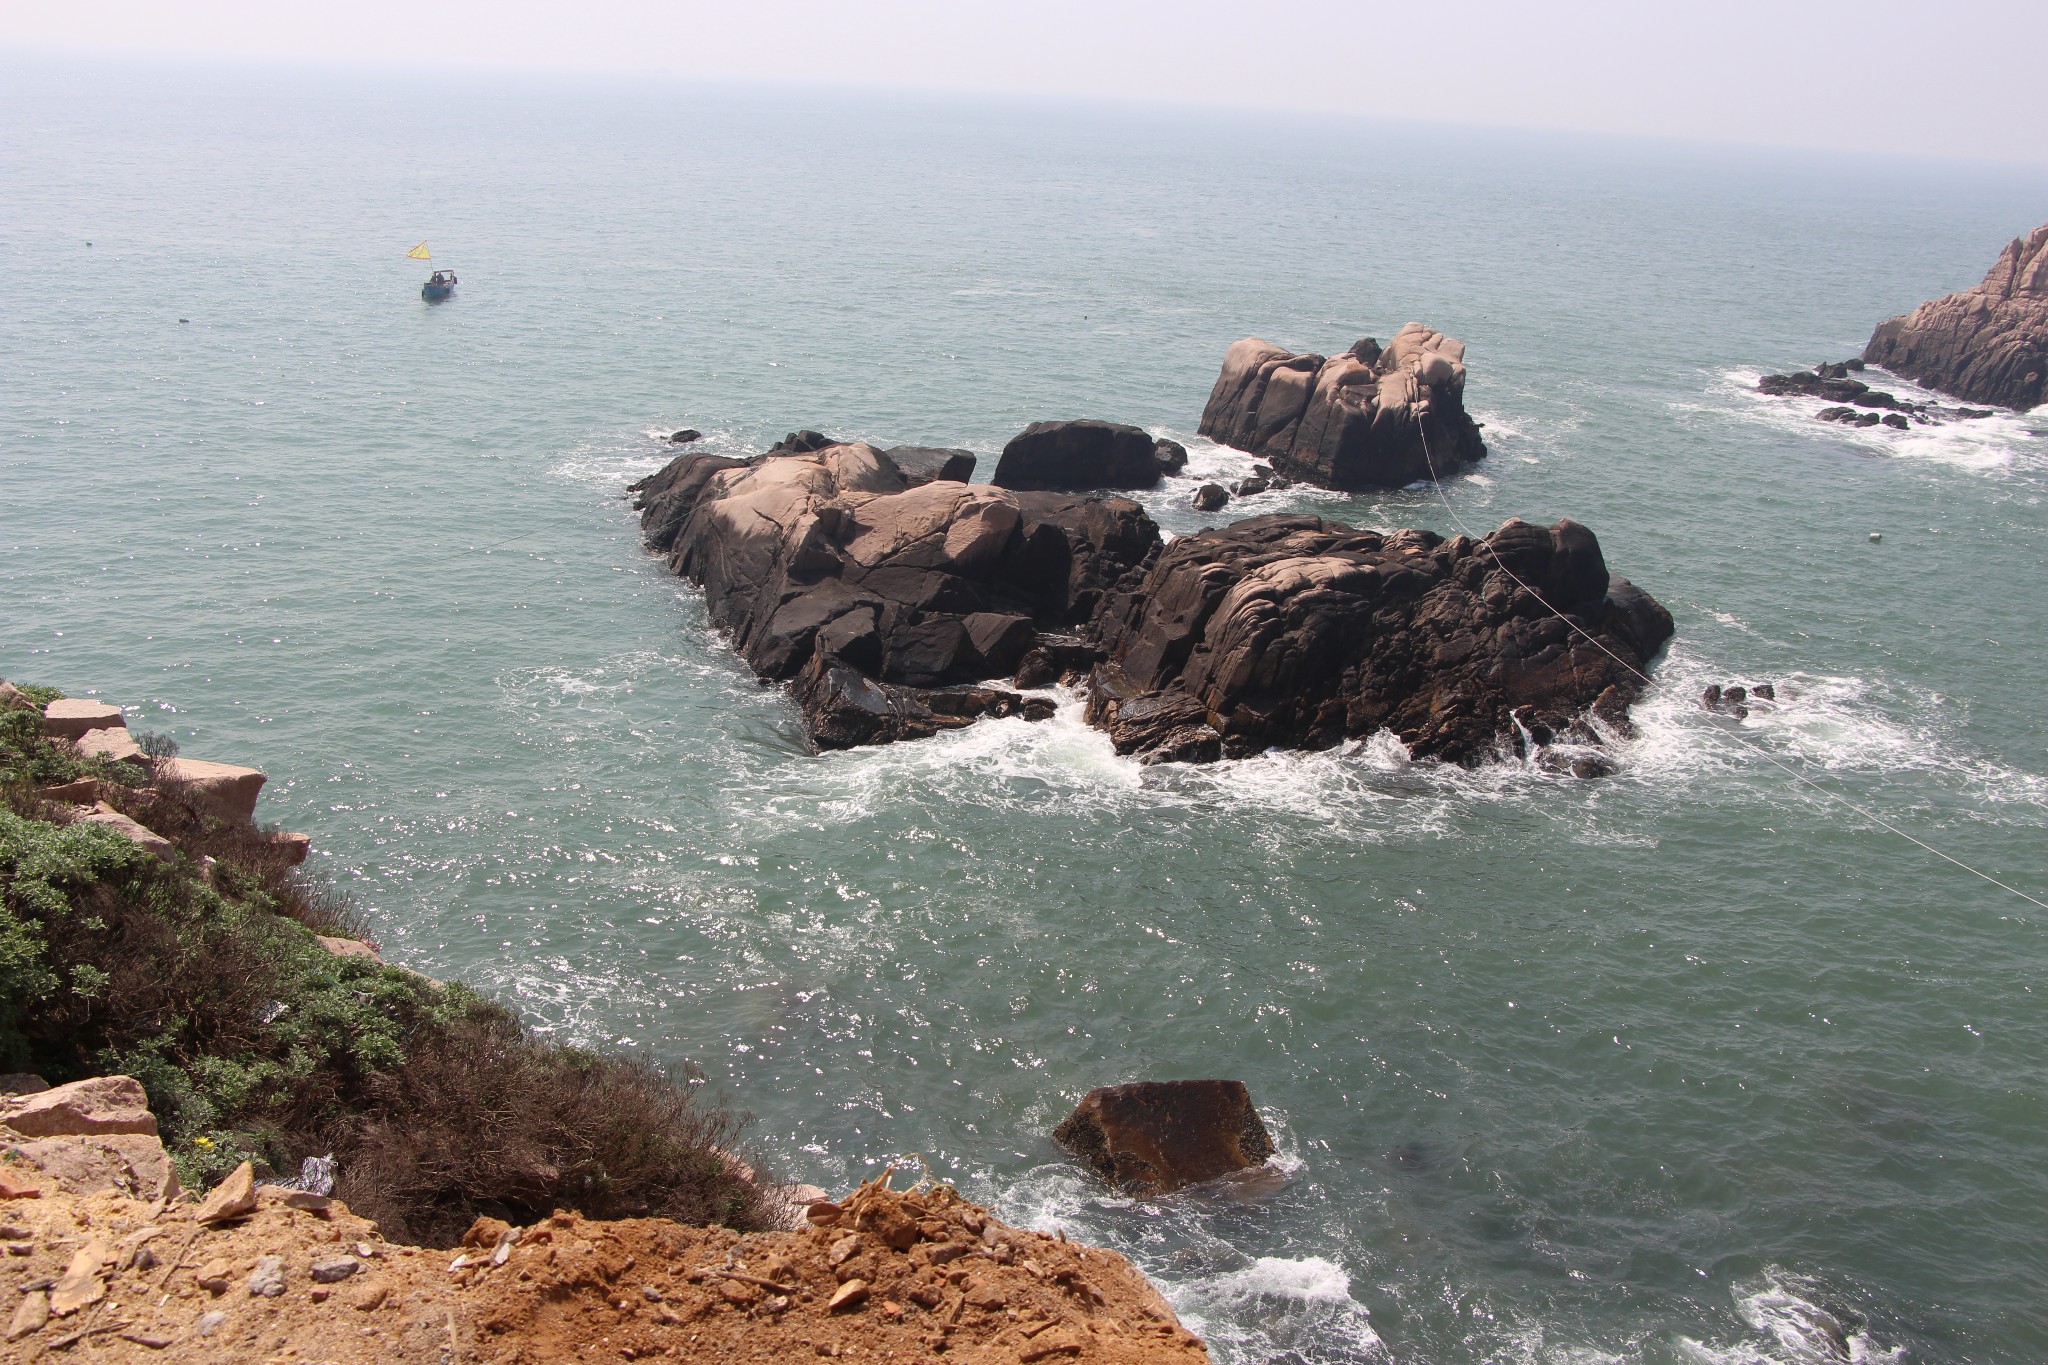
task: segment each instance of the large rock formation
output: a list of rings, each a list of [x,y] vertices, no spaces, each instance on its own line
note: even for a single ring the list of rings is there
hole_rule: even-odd
[[[1172,760],[1244,755],[1272,747],[1325,747],[1390,728],[1415,752],[1467,765],[1532,740],[1597,739],[1581,717],[1588,707],[1618,729],[1643,684],[1637,676],[1674,629],[1667,611],[1625,580],[1609,574],[1594,534],[1570,520],[1545,529],[1513,519],[1480,542],[1409,529],[1387,536],[1310,516],[1264,516],[1186,537],[1164,548],[1139,587],[1115,594],[1097,620],[1098,639],[1110,656],[1090,677],[1090,718],[1108,729],[1119,751]]]
[[[1200,435],[1268,459],[1282,475],[1337,490],[1402,486],[1435,473],[1441,476],[1486,454],[1478,425],[1464,410],[1464,344],[1411,321],[1383,349],[1370,337],[1336,358],[1294,353],[1258,338],[1246,338],[1231,346],[1200,421]]]
[[[1157,1194],[1260,1165],[1275,1153],[1274,1145],[1242,1082],[1227,1080],[1192,1080],[1171,1082],[1140,1082],[1091,1090],[1054,1132],[1054,1139],[1126,1193]]]
[[[2048,401],[2048,224],[2010,242],[1979,286],[1924,303],[1910,313],[1879,324],[1864,352],[1863,360],[1957,398],[2025,410]]]
[[[711,619],[761,678],[790,683],[812,742],[825,749],[924,736],[989,715],[1050,715],[1052,703],[990,683],[1014,676],[1018,689],[1086,678],[1089,720],[1108,729],[1119,751],[1162,762],[1248,755],[1269,747],[1324,747],[1392,728],[1416,754],[1467,763],[1563,738],[1598,743],[1587,708],[1622,730],[1643,669],[1673,629],[1667,612],[1607,569],[1592,532],[1568,521],[1547,529],[1512,521],[1481,542],[1406,530],[1389,537],[1309,516],[1258,517],[1162,545],[1158,528],[1133,501],[937,481],[912,487],[884,453],[858,443],[797,450],[787,444],[750,461],[687,453],[635,486],[648,545],[706,591]],[[1577,770],[1598,770],[1601,762],[1580,754]]]
[[[668,554],[672,568],[704,586],[712,619],[762,678],[793,682],[811,736],[822,748],[917,737],[989,714],[1044,713],[1050,707],[979,682],[1011,676],[1044,629],[1057,631],[1087,624],[1104,595],[1137,569],[1158,544],[1158,529],[1135,503],[936,481],[913,486],[884,454],[865,444],[837,444],[806,451],[779,450],[750,462],[687,453],[636,486],[649,547]]]

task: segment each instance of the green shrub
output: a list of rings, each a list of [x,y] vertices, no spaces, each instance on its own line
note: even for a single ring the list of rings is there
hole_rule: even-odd
[[[245,1158],[290,1175],[304,1156],[333,1154],[341,1171],[339,1193],[393,1237],[451,1245],[480,1212],[527,1221],[566,1206],[599,1218],[643,1213],[747,1227],[766,1221],[765,1192],[727,1157],[743,1123],[645,1064],[536,1040],[511,1012],[459,984],[444,985],[369,958],[331,954],[314,933],[361,934],[354,912],[332,887],[303,876],[260,831],[222,825],[160,787],[110,792],[116,806],[178,845],[179,861],[167,865],[99,824],[61,824],[62,812],[37,802],[31,783],[69,779],[38,732],[10,722],[0,733],[0,770],[12,775],[0,804],[0,1067],[35,1071],[54,1083],[120,1071],[142,1082],[183,1182],[203,1189]]]

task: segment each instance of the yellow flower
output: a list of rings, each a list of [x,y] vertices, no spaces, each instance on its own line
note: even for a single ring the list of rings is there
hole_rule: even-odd
[[[197,1136],[192,1139],[193,1145],[203,1148],[211,1148],[216,1145],[210,1138],[203,1136]]]

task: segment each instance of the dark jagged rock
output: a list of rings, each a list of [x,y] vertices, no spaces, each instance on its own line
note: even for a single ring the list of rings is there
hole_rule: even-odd
[[[1668,612],[1608,569],[1593,533],[1568,520],[1547,529],[1512,520],[1481,542],[1410,530],[1386,536],[1311,516],[1264,516],[1184,537],[1164,548],[1137,589],[1115,593],[1096,622],[1108,659],[1090,675],[1089,719],[1107,729],[1120,752],[1146,756],[1246,755],[1270,747],[1322,748],[1391,728],[1414,753],[1470,765],[1519,744],[1520,731],[1535,728],[1593,741],[1585,711],[1626,732],[1626,707],[1642,690],[1637,676],[1673,632]]]
[[[1156,486],[1163,475],[1157,440],[1139,427],[1093,420],[1035,422],[1006,445],[992,480],[996,487],[1023,491],[1080,491],[1094,489],[1144,489]]]
[[[1910,313],[1879,324],[1863,354],[1863,360],[1943,393],[1968,401],[2025,410],[2048,401],[2048,224],[2010,242],[1983,281],[1973,288],[1926,302]]]
[[[1126,1194],[1158,1194],[1260,1165],[1274,1155],[1275,1147],[1242,1082],[1222,1079],[1139,1083],[1093,1089],[1053,1132],[1053,1139]]]
[[[1256,337],[1232,345],[1200,421],[1201,435],[1262,457],[1284,476],[1334,489],[1398,487],[1430,476],[1433,460],[1436,473],[1443,476],[1487,453],[1477,424],[1464,409],[1464,344],[1417,323],[1408,323],[1384,350],[1369,337],[1338,357],[1293,353]]]
[[[1129,500],[1014,491],[942,480],[912,486],[892,459],[864,444],[834,444],[798,453],[787,447],[812,444],[801,432],[781,449],[747,462],[687,452],[636,486],[648,546],[667,555],[671,568],[703,586],[711,619],[759,676],[794,683],[809,734],[822,748],[918,737],[988,714],[1042,715],[1046,703],[974,684],[1011,675],[1040,643],[1041,629],[1062,635],[1089,622],[1106,594],[1138,571],[1159,544],[1158,528]]]
[[[1630,670],[1644,668],[1673,629],[1663,607],[1609,571],[1592,532],[1567,520],[1547,529],[1512,520],[1482,542],[1406,530],[1388,537],[1310,516],[1257,517],[1162,545],[1158,527],[1129,499],[1012,490],[940,480],[913,486],[890,458],[864,444],[835,444],[801,454],[784,450],[744,460],[687,452],[636,485],[648,545],[705,590],[710,619],[761,678],[789,682],[820,748],[920,737],[987,715],[1042,715],[1050,704],[991,684],[1013,676],[1016,689],[1085,683],[1089,721],[1107,729],[1118,751],[1153,761],[1205,761],[1278,747],[1323,747],[1391,728],[1418,755],[1470,764],[1525,743],[1595,745],[1604,731],[1628,732],[1627,709],[1642,685]]]
[[[703,434],[695,429],[683,429],[672,433],[668,439],[670,443],[681,445],[692,443],[701,439]]]
[[[1188,458],[1186,448],[1179,442],[1163,438],[1155,440],[1154,451],[1155,461],[1162,475],[1168,476],[1178,474],[1185,468]]]
[[[960,449],[899,446],[886,449],[881,452],[903,475],[909,487],[936,481],[970,483],[978,460],[972,452]]]
[[[1198,511],[1213,512],[1221,510],[1230,501],[1230,493],[1223,485],[1212,482],[1200,485],[1193,497],[1193,505]]]

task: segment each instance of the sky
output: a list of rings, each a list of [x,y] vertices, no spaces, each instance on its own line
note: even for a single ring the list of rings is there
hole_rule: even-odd
[[[1513,3],[1486,0],[1306,3],[1200,0],[618,0],[108,0],[0,0],[0,45],[18,56],[57,51],[379,67],[440,66],[1012,94],[1217,106],[1971,160],[2048,164],[2048,99],[2040,58],[2042,2],[1754,0]]]

